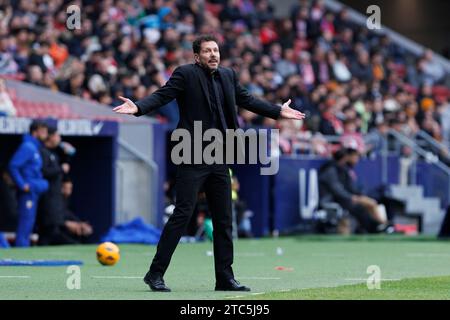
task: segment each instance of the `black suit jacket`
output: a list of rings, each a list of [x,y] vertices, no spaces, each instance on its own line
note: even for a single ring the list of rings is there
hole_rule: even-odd
[[[209,121],[213,112],[209,97],[207,80],[206,75],[202,67],[196,64],[186,64],[176,68],[167,83],[149,96],[136,102],[139,111],[135,115],[140,116],[156,110],[176,98],[179,107],[180,117],[178,128],[183,128],[192,133],[194,128],[194,121]],[[218,71],[221,79],[225,98],[224,114],[226,118],[227,125],[229,129],[236,129],[239,127],[237,117],[237,106],[242,107],[263,116],[276,119],[280,116],[281,107],[258,99],[254,97],[243,87],[239,83],[235,71],[230,68],[223,67],[219,67]]]
[[[59,157],[54,150],[50,150],[44,147],[41,147],[40,151],[43,162],[42,170],[43,176],[49,183],[49,188],[46,193],[43,194],[39,201],[38,214],[38,224],[42,226],[61,226],[64,222],[64,199],[61,191],[62,187],[63,170],[60,164]]]
[[[361,192],[356,188],[355,183],[349,173],[348,169],[339,165],[333,159],[323,165],[319,170],[319,198],[321,199],[321,203],[332,202],[337,202],[345,209],[349,209],[352,205],[352,195],[361,195]]]

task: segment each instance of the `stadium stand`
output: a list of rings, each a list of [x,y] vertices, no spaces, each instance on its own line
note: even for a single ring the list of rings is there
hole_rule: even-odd
[[[436,152],[444,162],[450,139],[450,79],[448,70],[429,49],[418,54],[392,40],[388,34],[372,31],[351,20],[347,9],[333,11],[329,1],[295,1],[289,16],[276,17],[274,5],[267,0],[189,0],[183,1],[89,0],[69,2],[81,7],[81,29],[69,30],[66,26],[68,0],[22,0],[16,1],[0,0],[2,19],[0,26],[0,76],[6,79],[8,94],[16,110],[16,116],[30,118],[85,119],[120,122],[125,121],[102,106],[117,106],[119,94],[137,100],[149,94],[165,83],[176,66],[192,62],[191,42],[198,33],[212,33],[220,39],[222,63],[239,71],[240,82],[253,94],[279,104],[292,96],[294,106],[307,114],[307,120],[299,125],[291,121],[276,121],[262,118],[246,110],[240,110],[240,123],[244,126],[263,126],[281,129],[281,153],[288,156],[309,155],[328,157],[338,148],[336,142],[342,141],[349,146],[356,140],[363,153],[380,153],[370,138],[382,134],[380,127],[384,125],[402,137],[393,139],[402,146],[390,150],[403,157],[408,151],[404,144],[413,143],[412,152],[424,158],[436,144],[447,150]],[[171,104],[152,116],[157,122],[173,124],[176,120],[176,105]],[[419,132],[426,133],[425,146],[415,145]],[[344,128],[350,123],[354,126],[349,133]]]
[[[419,128],[430,131],[429,126],[421,120],[430,112],[437,123],[449,97],[448,75],[440,64],[434,61],[432,51],[427,51],[421,56],[415,56],[391,41],[388,36],[370,31],[350,21],[346,9],[336,13],[327,9],[324,1],[300,1],[293,6],[290,17],[275,18],[273,5],[266,0],[194,1],[82,1],[82,29],[72,31],[65,27],[65,10],[68,4],[63,1],[3,1],[4,17],[1,32],[1,55],[0,74],[7,75],[48,88],[76,95],[110,105],[118,105],[117,95],[121,94],[137,99],[150,93],[167,79],[174,66],[192,61],[190,42],[196,33],[210,31],[221,39],[223,64],[240,70],[241,80],[253,93],[277,103],[289,96],[295,97],[295,106],[308,112],[309,119],[287,139],[294,145],[298,131],[327,134],[329,130],[318,124],[330,108],[336,116],[333,133],[341,134],[339,128],[347,116],[344,109],[356,109],[349,117],[355,118],[359,130],[365,133],[375,128],[376,121],[381,121],[381,113],[370,115],[377,100],[381,100],[383,117],[403,118],[404,130],[409,131]],[[20,99],[16,101],[20,116],[29,116],[34,109],[37,116],[75,117],[65,105],[35,104]],[[240,118],[246,125],[258,125],[263,120],[243,110]],[[442,140],[442,129],[432,130],[432,137]],[[407,105],[415,104],[415,114],[406,114]],[[266,121],[263,125],[276,126],[280,124]]]

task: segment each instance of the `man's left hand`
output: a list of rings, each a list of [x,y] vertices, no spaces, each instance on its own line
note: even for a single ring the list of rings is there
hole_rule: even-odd
[[[289,106],[291,102],[291,100],[290,98],[287,102],[282,105],[280,114],[280,118],[288,119],[292,119],[301,120],[305,118],[305,114],[297,110],[290,108]]]

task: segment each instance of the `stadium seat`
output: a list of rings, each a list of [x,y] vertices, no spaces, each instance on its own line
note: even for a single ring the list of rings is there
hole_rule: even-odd
[[[210,12],[216,17],[218,17],[220,12],[222,11],[223,7],[223,5],[221,4],[215,4],[207,2],[206,1],[205,6],[206,10]]]
[[[73,113],[73,112],[68,105],[64,103],[60,104],[52,102],[38,102],[27,100],[13,96],[13,102],[17,110],[17,116],[20,117],[43,118],[73,119],[79,118],[79,116]]]

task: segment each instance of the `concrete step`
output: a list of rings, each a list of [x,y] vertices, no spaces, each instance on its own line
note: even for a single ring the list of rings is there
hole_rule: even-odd
[[[392,185],[390,188],[392,197],[405,201],[406,205],[406,214],[420,214],[422,217],[422,234],[437,235],[439,231],[442,221],[446,213],[440,208],[440,199],[433,197],[424,197],[424,191],[423,186],[417,185],[412,186]]]
[[[392,196],[401,200],[407,200],[411,198],[423,198],[424,194],[424,191],[423,186],[419,185],[410,185],[406,186],[400,185],[392,185],[391,184],[390,189]]]
[[[408,198],[410,199],[406,199],[406,212],[408,213],[412,213],[423,212],[421,213],[430,212],[439,212],[441,211],[440,204],[440,200],[437,198]]]

